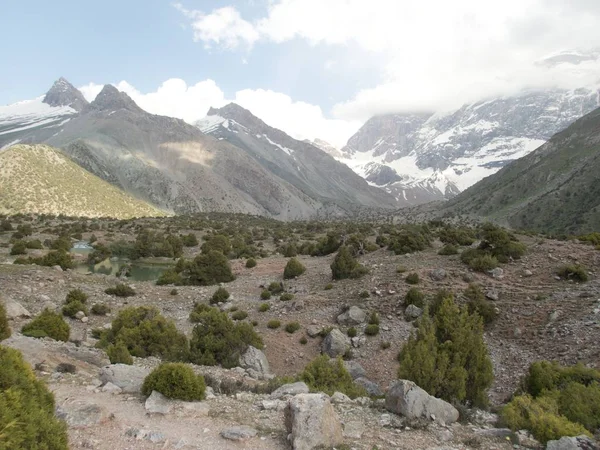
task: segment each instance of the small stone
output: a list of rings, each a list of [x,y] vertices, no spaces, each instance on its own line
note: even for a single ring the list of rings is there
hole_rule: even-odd
[[[405,318],[408,320],[413,320],[419,317],[423,314],[423,310],[415,305],[411,304],[406,308],[405,313]]]
[[[498,290],[494,289],[490,289],[485,292],[486,299],[487,298],[494,301],[498,301],[499,299],[499,294]]]
[[[145,408],[148,413],[153,414],[168,414],[171,410],[172,406],[172,402],[159,392],[153,390],[151,394],[147,399],[145,403]]]
[[[101,392],[103,392],[113,394],[120,394],[122,393],[122,389],[114,384],[110,382],[108,382],[101,388]]]
[[[80,319],[82,323],[87,323],[89,319],[89,318],[85,316]]]
[[[446,271],[443,269],[439,268],[432,270],[429,274],[430,278],[435,281],[441,281],[445,279],[447,275]]]
[[[225,439],[236,441],[242,441],[247,440],[254,437],[258,434],[257,430],[250,427],[244,426],[237,426],[222,430],[220,435]]]
[[[80,320],[85,317],[85,313],[83,311],[79,311],[75,314],[75,318],[79,320]]]
[[[352,402],[352,400],[346,395],[340,392],[336,391],[331,397],[331,402],[335,404],[353,403]]]
[[[309,337],[314,338],[318,336],[322,328],[318,326],[314,325],[313,325],[306,327],[306,332]]]
[[[502,279],[504,276],[504,270],[501,268],[497,267],[487,272],[492,276],[492,277],[498,279]]]
[[[389,426],[391,423],[391,415],[389,414],[381,414],[379,421],[379,425],[383,427]]]
[[[525,277],[529,277],[533,276],[533,272],[531,270],[527,269],[525,269],[524,271],[523,269],[522,275]]]

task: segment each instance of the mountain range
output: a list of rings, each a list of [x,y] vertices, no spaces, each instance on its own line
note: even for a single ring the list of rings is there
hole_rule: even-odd
[[[43,143],[59,148],[80,166],[137,198],[148,202],[162,210],[177,213],[189,213],[205,211],[236,212],[269,216],[285,220],[319,217],[342,217],[352,215],[360,208],[392,208],[398,205],[393,197],[382,190],[373,187],[346,166],[315,146],[295,140],[284,133],[269,127],[247,111],[233,105],[218,111],[232,121],[232,132],[216,135],[178,119],[150,114],[141,109],[129,96],[107,84],[91,103],[86,102],[81,93],[66,80],[58,79],[44,97],[0,108],[0,148],[20,143]],[[259,134],[265,135],[262,146],[254,141]]]

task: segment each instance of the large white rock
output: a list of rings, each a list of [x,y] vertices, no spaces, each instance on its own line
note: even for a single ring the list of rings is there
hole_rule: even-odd
[[[32,317],[31,313],[19,303],[13,300],[8,298],[4,298],[0,297],[1,302],[5,304],[6,314],[8,319],[27,318]]]
[[[146,399],[145,404],[145,409],[148,413],[155,414],[167,414],[171,411],[172,407],[172,401],[165,397],[164,395],[157,391],[152,391],[151,395]]]
[[[391,386],[386,394],[385,405],[389,411],[405,416],[412,419],[422,418],[434,421],[440,423],[448,424],[456,422],[459,417],[459,411],[447,402],[432,396],[418,386],[414,382],[407,380],[398,380]]]
[[[360,308],[356,306],[351,306],[348,310],[341,314],[337,316],[337,321],[340,325],[349,326],[358,325],[364,323],[366,319],[366,312]]]
[[[303,394],[309,392],[309,387],[303,382],[296,382],[283,385],[270,394],[271,399],[279,399],[286,396],[294,396],[298,394]]]
[[[150,373],[149,369],[131,365],[121,364],[113,364],[102,367],[100,374],[100,379],[104,384],[109,382],[121,388],[124,393],[136,393],[140,392],[145,378]]]
[[[339,356],[343,356],[351,347],[351,343],[349,337],[343,334],[339,329],[335,328],[324,338],[322,345],[322,352],[328,355],[333,358]]]
[[[264,378],[265,376],[270,374],[270,370],[268,361],[264,353],[260,350],[250,345],[248,348],[240,358],[239,363],[240,367],[246,369],[250,369],[260,374],[260,378]]]
[[[294,450],[312,450],[318,448],[330,448],[341,444],[343,440],[341,423],[328,397],[323,394],[299,394],[289,400],[285,410],[285,422],[292,446]]]

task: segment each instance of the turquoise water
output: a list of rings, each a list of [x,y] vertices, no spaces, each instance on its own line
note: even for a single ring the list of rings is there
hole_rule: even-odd
[[[75,270],[80,273],[86,274],[91,273],[116,276],[122,267],[125,271],[129,266],[129,276],[126,278],[132,281],[152,281],[156,280],[167,270],[173,265],[144,263],[138,262],[132,262],[128,260],[122,259],[111,260],[107,259],[93,266],[83,263],[76,266]]]

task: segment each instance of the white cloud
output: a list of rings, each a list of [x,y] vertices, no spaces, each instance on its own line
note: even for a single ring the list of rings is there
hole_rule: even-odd
[[[215,9],[212,13],[208,14],[195,10],[187,10],[181,4],[177,3],[174,6],[184,14],[187,18],[191,20],[191,25],[194,32],[194,40],[203,42],[208,49],[214,44],[229,49],[235,49],[245,42],[250,48],[259,37],[259,33],[252,24],[242,19],[240,13],[233,7],[226,7]]]
[[[333,111],[339,118],[364,120],[374,114],[402,110],[447,108],[487,96],[514,93],[522,89],[553,86],[567,88],[597,81],[600,65],[597,61],[579,65],[565,64],[549,68],[535,63],[545,56],[564,50],[600,47],[600,2],[593,0],[506,0],[499,2],[476,0],[422,0],[418,2],[406,0],[271,0],[263,16],[252,22],[245,21],[234,8],[236,20],[231,21],[230,32],[236,36],[235,45],[221,45],[226,48],[236,48],[243,41],[250,47],[261,41],[281,43],[295,39],[304,40],[310,44],[359,49],[372,55],[377,64],[372,68],[384,80],[377,86],[355,93],[354,97],[336,106]],[[196,38],[206,44],[217,43],[214,31],[202,21],[192,18]],[[200,13],[198,17],[221,16],[220,8],[207,16]],[[227,31],[221,27],[217,34],[227,36]],[[336,61],[339,67],[344,61]]]
[[[350,136],[361,126],[361,122],[329,119],[325,117],[320,107],[307,103],[293,100],[287,95],[269,90],[257,89],[246,89],[238,91],[232,99],[227,99],[224,93],[213,80],[205,80],[190,86],[182,79],[169,79],[161,84],[155,92],[142,93],[126,81],[114,84],[117,89],[126,93],[142,108],[151,113],[176,117],[192,123],[204,117],[210,107],[220,107],[230,102],[234,102],[247,109],[271,126],[278,128],[298,139],[308,139],[321,138],[341,148]],[[88,101],[93,101],[102,88],[102,84],[90,83],[79,88]]]

